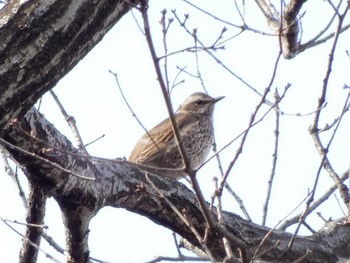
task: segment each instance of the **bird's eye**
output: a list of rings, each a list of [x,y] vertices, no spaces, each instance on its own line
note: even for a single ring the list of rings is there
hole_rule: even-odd
[[[202,100],[199,100],[195,102],[197,105],[202,105],[206,104],[206,101]]]

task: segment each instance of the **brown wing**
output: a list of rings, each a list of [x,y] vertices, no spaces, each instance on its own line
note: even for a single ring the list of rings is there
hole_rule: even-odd
[[[137,163],[144,163],[142,164],[152,163],[152,161],[164,156],[165,151],[167,146],[171,144],[175,145],[175,140],[172,129],[171,123],[169,118],[163,121],[156,126],[147,133],[143,135],[137,143],[132,152],[129,158],[130,161]],[[184,129],[188,124],[192,123],[198,119],[192,114],[188,114],[182,113],[175,116],[175,117],[179,130]]]

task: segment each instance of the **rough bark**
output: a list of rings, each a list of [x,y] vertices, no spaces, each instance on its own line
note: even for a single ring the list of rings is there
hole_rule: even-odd
[[[158,195],[156,189],[150,185],[142,171],[138,167],[121,160],[105,160],[90,158],[77,154],[69,141],[62,135],[33,108],[21,122],[11,126],[5,139],[12,144],[20,147],[16,148],[8,144],[7,148],[18,162],[22,164],[30,182],[38,186],[49,195],[54,197],[61,207],[67,232],[67,246],[70,262],[86,262],[88,255],[87,241],[89,220],[104,206],[120,207],[147,217],[153,221],[174,231],[196,246],[201,248],[200,244],[188,227],[176,214],[164,199]],[[340,262],[340,257],[349,257],[350,226],[339,220],[330,223],[322,230],[313,236],[305,237],[297,237],[292,250],[284,253],[292,234],[282,231],[274,230],[259,248],[259,253],[268,250],[259,258],[271,262],[291,262],[305,255],[309,250],[313,252],[302,262]],[[151,180],[170,202],[176,206],[179,211],[186,209],[186,215],[190,220],[193,226],[203,235],[207,223],[201,213],[196,197],[192,192],[179,182],[166,180],[155,175],[150,175]],[[246,244],[246,251],[249,259],[254,255],[258,246],[270,230],[266,228],[247,221],[232,213],[224,212],[227,229]],[[222,237],[217,233],[210,233],[207,243],[208,247],[218,261],[225,257],[225,251],[222,241]],[[94,180],[85,179],[77,176],[83,176]],[[64,171],[58,167],[65,167]]]
[[[41,191],[40,187],[30,187],[30,191],[28,199],[28,208],[26,220],[28,226],[26,230],[25,237],[23,240],[23,245],[20,253],[20,257],[19,262],[24,263],[33,263],[37,262],[38,251],[38,247],[40,246],[41,237],[43,233],[44,223],[45,210],[46,200],[46,195]]]
[[[281,42],[283,55],[285,59],[292,59],[301,51],[299,50],[300,44],[298,39],[299,35],[299,23],[298,18],[301,9],[303,5],[308,0],[290,0],[284,9],[281,15],[272,4],[271,6],[270,1],[264,0],[255,0],[267,20],[269,27],[278,35],[280,35]]]
[[[55,0],[51,1],[39,0],[24,1],[13,0],[0,11],[0,105],[0,117],[1,127],[5,127],[10,120],[26,113],[31,107],[44,93],[50,89],[82,59],[103,37],[114,24],[132,7],[124,1],[115,1],[103,0],[99,1],[83,0]],[[21,107],[12,107],[14,103]],[[134,4],[136,1],[127,1]]]
[[[33,187],[39,189],[44,196],[53,196],[60,206],[63,215],[66,231],[68,262],[87,262],[89,254],[87,245],[89,220],[104,206],[120,207],[147,217],[151,220],[176,232],[198,248],[202,247],[188,227],[176,214],[163,197],[160,197],[146,179],[145,175],[135,166],[121,161],[92,159],[78,154],[77,149],[40,114],[34,108],[24,115],[46,91],[53,87],[57,81],[78,63],[130,7],[123,2],[115,1],[55,0],[51,1],[11,1],[7,7],[0,12],[0,131],[1,145],[7,149],[21,166]],[[330,223],[322,230],[310,237],[297,237],[292,250],[283,253],[292,235],[285,232],[274,230],[259,248],[258,254],[266,250],[259,258],[272,262],[291,262],[303,256],[310,250],[303,262],[338,262],[350,256],[349,248],[350,226],[339,220]],[[204,233],[206,225],[195,196],[192,192],[179,182],[166,180],[150,174],[151,180],[167,199],[181,211],[186,211],[187,217],[200,234]],[[226,228],[236,237],[243,241],[246,246],[247,257],[251,258],[270,229],[249,222],[232,213],[224,212]],[[206,244],[217,260],[223,260],[225,253],[221,235],[212,231]],[[43,205],[38,213],[43,214]]]

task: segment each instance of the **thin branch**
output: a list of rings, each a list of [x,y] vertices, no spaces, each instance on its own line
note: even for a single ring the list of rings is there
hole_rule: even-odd
[[[18,167],[16,164],[16,169],[14,172],[8,161],[8,154],[7,150],[2,147],[0,147],[1,156],[4,164],[5,171],[11,178],[14,182],[19,192],[19,195],[22,201],[24,208],[27,209],[28,205],[26,196],[21,184],[20,183],[18,177]]]
[[[263,206],[262,225],[265,225],[267,216],[268,207],[271,195],[272,187],[276,170],[277,164],[278,153],[279,133],[279,124],[280,118],[278,102],[280,100],[279,95],[277,89],[276,90],[274,95],[275,97],[275,103],[276,105],[275,110],[275,129],[274,133],[275,137],[274,144],[274,151],[272,157],[272,167],[270,177],[268,181],[268,184],[266,198],[264,203]]]
[[[271,86],[275,78],[277,71],[277,67],[279,63],[278,63],[281,57],[281,51],[277,56],[272,76],[270,82],[264,92],[260,101],[251,117],[247,128],[242,137],[240,145],[233,159],[230,163],[226,171],[224,176],[221,180],[220,185],[220,190],[221,192],[223,188],[232,169],[234,165],[238,159],[243,150],[243,148],[246,139],[250,130],[253,126],[257,124],[257,122],[254,123],[256,117],[259,110],[266,100],[267,94],[270,92]],[[288,88],[286,87],[285,91],[284,94]]]
[[[48,229],[48,226],[45,224],[28,223],[28,222],[26,223],[20,222],[16,220],[12,220],[3,218],[2,220],[7,222],[16,224],[25,226],[30,227],[32,227],[44,229]]]
[[[291,249],[294,241],[302,223],[303,223],[306,217],[309,213],[308,212],[310,206],[313,201],[321,171],[324,165],[329,172],[329,173],[338,185],[341,195],[348,209],[348,213],[350,213],[349,200],[349,191],[346,185],[341,182],[340,178],[336,175],[331,166],[328,160],[327,155],[328,151],[338,127],[341,119],[344,113],[344,108],[340,118],[337,126],[333,133],[331,138],[326,148],[324,149],[321,143],[317,129],[320,113],[321,112],[316,113],[312,129],[312,136],[316,142],[322,158],[319,168],[317,172],[313,188],[312,187],[311,195],[309,199],[306,204],[306,208],[299,218],[299,222],[293,236],[288,244],[288,248]],[[327,88],[328,80],[330,75],[333,58],[338,37],[336,37],[333,45],[331,51],[329,63],[325,80],[324,79],[324,84],[321,98],[319,100],[319,106],[325,100]],[[339,29],[344,18],[347,11],[345,11],[344,15],[339,18]],[[347,103],[350,94],[349,93],[344,107],[345,108],[347,107]],[[339,36],[339,30],[337,36]]]
[[[276,242],[274,246],[271,247],[264,250],[265,251],[260,252],[260,250],[263,245],[267,240],[268,238],[278,226],[279,225],[280,225],[283,220],[284,220],[297,210],[305,201],[308,197],[310,195],[308,195],[292,210],[282,219],[272,228],[269,231],[263,238],[257,247],[252,258],[253,259],[260,257],[267,252],[275,247],[275,246],[279,244]]]
[[[102,134],[102,135],[95,139],[85,144],[84,147],[85,149],[88,145],[89,146],[93,144],[99,140],[105,137],[105,134]]]
[[[234,142],[244,135],[246,133],[253,127],[257,125],[263,121],[264,119],[275,106],[273,103],[270,108],[263,114],[263,116],[256,121],[254,122],[239,134],[233,139],[227,143],[221,148],[215,154],[208,158],[207,159],[202,165],[203,166],[212,159],[218,154],[225,150],[227,148]],[[288,83],[285,88],[280,100],[282,100],[284,97],[286,93],[291,86],[292,85]]]
[[[16,185],[19,190],[19,194],[22,200],[23,205],[27,210],[28,208],[28,202],[22,187],[19,182],[18,178],[17,165],[16,168],[16,172],[14,172],[8,162],[7,158],[8,158],[6,153],[5,155],[5,151],[8,152],[4,149],[2,149],[1,152],[2,156],[4,159],[5,166],[5,170],[11,177],[11,179],[13,175],[16,178],[13,178]],[[54,248],[55,250],[63,255],[64,253],[64,249],[57,244],[52,237],[47,234],[44,232],[41,233],[42,237],[46,240],[48,244]],[[15,220],[12,221],[7,219],[3,219],[4,221],[21,225],[21,224],[24,225],[33,227],[48,228],[48,226],[44,224],[45,225],[41,225],[29,223],[22,223]]]
[[[95,179],[96,178],[88,177],[84,176],[76,173],[71,170],[67,169],[56,163],[52,162],[51,161],[36,154],[25,150],[20,147],[17,146],[12,144],[1,138],[0,137],[0,142],[4,145],[12,149],[20,152],[27,155],[37,159],[58,169],[69,174],[85,180],[90,180],[94,181]]]
[[[330,197],[338,187],[338,184],[336,183],[325,192],[321,197],[314,201],[310,207],[309,208],[307,213],[309,214],[314,211]],[[278,229],[284,231],[289,227],[297,223],[298,223],[299,219],[302,215],[303,214],[299,214],[283,222]],[[340,178],[340,179],[342,182],[348,179],[348,172],[345,172]]]
[[[54,90],[50,90],[50,93],[58,106],[62,114],[70,127],[72,131],[78,147],[80,151],[88,156],[89,156],[89,154],[85,147],[81,136],[78,130],[75,119],[73,116],[67,114],[67,113],[57,96],[53,91]]]
[[[161,13],[162,13],[162,17],[160,22],[162,27],[163,44],[164,54],[164,66],[163,64],[165,77],[165,82],[167,89],[167,93],[170,94],[169,80],[168,71],[168,55],[167,38],[167,34],[171,24],[173,21],[173,19],[169,19],[168,24],[166,21],[166,14],[167,12],[165,8]]]
[[[135,22],[137,26],[142,34],[143,35],[145,35],[145,33],[143,29],[135,15],[132,9],[130,11]]]
[[[65,250],[55,242],[55,241],[51,236],[44,232],[43,231],[42,236],[49,245],[53,247],[56,251],[63,255],[64,255]]]
[[[319,45],[324,43],[333,38],[336,34],[336,32],[334,32],[317,41],[312,42],[310,41],[306,43],[300,45],[298,49],[298,53],[300,53],[308,49]],[[349,29],[350,28],[350,24],[345,25],[347,26],[342,27],[342,30],[341,28],[340,33],[342,33]]]
[[[166,54],[158,57],[159,60],[162,60],[175,55],[186,52],[194,53],[203,51],[212,50],[216,51],[219,50],[224,50],[224,48],[223,46],[217,46],[217,47],[210,45],[212,46],[207,46],[203,47],[193,46],[180,49]],[[221,45],[224,41],[220,43],[219,44]]]
[[[255,0],[256,3],[261,10],[265,17],[266,17],[268,24],[273,30],[277,30],[279,27],[280,22],[279,19],[280,16],[279,13],[269,0]]]
[[[208,93],[206,88],[204,82],[200,69],[199,62],[199,55],[197,50],[198,46],[198,41],[196,32],[195,34],[194,32],[193,36],[195,44],[196,49],[195,56],[196,63],[197,75],[196,77],[200,80],[200,83],[203,89],[206,93]]]
[[[242,78],[235,73],[210,51],[211,50],[204,49],[204,50],[208,55],[214,59],[216,63],[217,63],[221,66],[233,76],[241,82],[250,89],[256,94],[260,97],[262,97],[262,94],[255,88]],[[173,13],[175,17],[179,23],[184,29],[188,34],[192,36],[192,32],[186,27],[185,22],[182,22],[180,18],[177,15],[175,10],[172,10]],[[206,47],[205,46],[198,38],[198,42],[202,47]],[[272,105],[272,103],[267,100],[264,102],[269,105]],[[186,21],[188,17],[185,17],[185,21]]]
[[[246,23],[243,24],[245,25],[237,25],[223,19],[214,15],[207,11],[201,8],[187,0],[182,0],[186,3],[196,9],[214,19],[228,25],[242,30],[246,30],[263,35],[273,36],[274,34],[269,33],[258,30],[257,30],[246,25]]]
[[[238,196],[236,192],[234,192],[230,185],[226,182],[225,184],[225,188],[232,197],[233,195],[233,197],[238,204],[241,210],[245,217],[248,221],[252,222],[251,218],[246,208],[243,203],[243,200]],[[221,163],[220,156],[217,152],[217,147],[215,142],[214,141],[213,148],[214,156],[215,156],[218,163],[218,168],[220,172],[221,177],[225,176],[224,175],[223,169]],[[212,197],[212,202],[214,201],[214,197]]]
[[[341,211],[344,217],[346,216],[346,214],[343,208],[340,203],[339,199],[336,194],[334,194],[334,198],[335,198],[339,208]]]
[[[349,207],[350,200],[349,199],[349,192],[348,187],[344,184],[342,182],[339,177],[335,172],[330,163],[328,159],[327,154],[329,151],[331,145],[344,115],[347,111],[349,109],[347,109],[350,97],[350,93],[349,92],[347,97],[340,115],[337,119],[336,125],[326,147],[323,146],[319,136],[319,132],[314,132],[312,133],[312,137],[314,140],[316,147],[318,150],[322,158],[322,163],[324,167],[331,177],[338,185],[340,193],[344,203],[347,205],[348,209],[349,213],[350,212]]]
[[[141,126],[144,131],[148,136],[157,149],[160,150],[158,144],[155,142],[153,137],[151,136],[146,128],[133,110],[127,99],[119,82],[118,75],[110,70],[109,69],[109,73],[110,73],[114,76],[117,86],[122,97],[126,105],[130,111],[132,115],[136,120],[139,125]],[[164,157],[168,158],[165,154]],[[154,168],[156,168],[155,166]]]
[[[133,110],[131,106],[126,98],[122,88],[119,82],[118,75],[119,74],[112,72],[114,71],[108,70],[110,74],[112,74],[114,76],[117,86],[122,97],[126,105],[130,111],[132,115],[136,120],[138,123],[142,128],[148,135],[150,138],[150,139],[154,140],[152,138],[149,134],[147,129],[146,128],[137,116],[135,112]],[[154,143],[156,147],[157,145],[153,140],[153,143]]]
[[[173,239],[176,249],[178,253],[179,258],[180,257],[184,255],[182,253],[180,247],[177,241],[176,233],[174,232],[172,232]]]
[[[45,254],[45,256],[54,262],[58,263],[62,263],[61,262],[41,248],[34,243],[29,239],[27,238],[21,233],[14,228],[7,222],[2,218],[0,216],[0,220],[3,222],[12,230],[17,234],[22,237],[24,241],[28,242],[28,243],[39,251]]]
[[[148,0],[141,0],[141,6],[140,10],[143,18],[145,34],[151,55],[154,65],[157,76],[158,81],[167,107],[169,117],[173,130],[174,135],[179,148],[179,151],[181,155],[184,165],[187,170],[191,168],[189,159],[186,150],[184,146],[178,129],[176,123],[173,109],[167,89],[165,83],[162,72],[161,72],[159,64],[159,58],[157,57],[155,49],[151,35],[150,28],[147,11],[148,9]],[[188,172],[193,173],[193,170]]]
[[[174,78],[170,91],[170,95],[171,94],[174,88],[179,85],[185,82],[185,80],[184,79],[177,81],[181,73],[185,72],[185,70],[186,66],[182,68],[179,67],[179,66],[175,67],[179,70],[178,71]]]
[[[165,256],[159,256],[154,259],[149,261],[144,262],[147,263],[155,263],[163,261],[177,262],[192,261],[196,262],[197,261],[209,261],[209,259],[207,258],[194,257],[188,256],[169,257]]]
[[[327,153],[329,149],[333,137],[336,131],[335,130],[331,139],[326,148],[324,148],[321,142],[319,135],[319,122],[321,111],[317,111],[315,115],[314,121],[310,130],[311,135],[315,142],[316,147],[321,155],[321,162],[319,167],[315,178],[314,185],[311,191],[312,194],[306,204],[305,210],[301,215],[296,229],[293,236],[290,241],[288,247],[290,249],[292,248],[294,241],[302,223],[306,217],[309,213],[308,211],[312,202],[313,202],[321,171],[324,165],[333,179],[338,185],[342,196],[348,208],[348,212],[350,212],[349,203],[349,197],[348,190],[347,186],[342,183],[336,173],[332,169],[327,157]],[[332,47],[330,52],[329,57],[328,65],[322,88],[321,95],[318,101],[318,109],[325,103],[326,99],[329,78],[330,78],[333,63],[335,51],[341,31],[343,22],[348,10],[347,7],[342,15],[338,15],[338,24]]]
[[[238,196],[236,192],[233,191],[233,190],[227,182],[225,184],[225,188],[228,192],[228,193],[232,195],[238,204],[243,214],[248,221],[252,222],[252,220],[246,208],[243,203],[243,200]]]
[[[321,110],[327,106],[327,103],[326,103],[319,108],[317,108],[317,109],[310,112],[303,113],[297,112],[299,113],[287,113],[283,111],[280,110],[280,114],[284,116],[288,116],[303,117],[307,116],[314,115],[316,112]]]
[[[216,177],[212,180],[214,180],[214,188],[215,186],[214,193],[215,198],[216,196],[217,204],[217,214],[219,225],[220,223],[223,227],[225,226],[225,222],[222,209],[221,196],[219,192],[218,191],[218,180]],[[224,260],[232,261],[234,257],[234,254],[232,250],[230,241],[226,238],[224,236],[223,241],[223,242],[226,254],[226,259]]]
[[[299,258],[291,263],[300,263],[305,262],[305,259],[310,256],[313,252],[309,249],[307,249],[304,255]]]
[[[188,154],[181,139],[180,133],[176,123],[173,108],[170,99],[159,64],[159,58],[157,57],[155,49],[151,35],[150,28],[147,11],[148,9],[148,0],[142,0],[141,3],[141,8],[140,8],[144,23],[145,34],[151,55],[154,65],[160,87],[167,107],[168,113],[172,128],[185,169],[189,176],[192,184],[193,189],[195,192],[203,214],[209,226],[213,227],[214,223],[213,219],[209,211],[195,175],[196,175],[196,171],[192,168]]]
[[[169,201],[169,200],[158,188],[153,182],[150,178],[146,172],[145,176],[147,181],[157,193],[169,206],[173,211],[186,225],[192,232],[195,236],[200,244],[202,244],[203,248],[208,256],[212,262],[216,262],[213,256],[210,251],[205,244],[202,237],[188,219],[183,213],[179,211],[173,203]]]
[[[337,15],[337,14],[335,11],[333,15],[331,18],[328,23],[323,30],[322,30],[314,37],[307,42],[308,43],[306,43],[302,45],[307,45],[311,43],[313,43],[318,39],[329,29]],[[343,1],[339,1],[337,9],[339,8],[342,2]]]
[[[142,170],[148,171],[153,173],[162,172],[167,172],[167,175],[171,176],[172,173],[175,174],[174,178],[176,178],[179,173],[184,173],[185,169],[164,168],[141,164],[137,164],[132,162],[130,162],[124,159],[109,159],[101,157],[92,156],[88,156],[77,153],[76,154],[74,150],[72,151],[67,151],[56,147],[46,142],[35,137],[23,129],[19,126],[16,127],[24,134],[35,141],[42,144],[46,146],[46,148],[42,150],[44,153],[51,153],[53,150],[62,154],[63,155],[69,155],[77,157],[86,158],[90,159],[95,162],[111,162],[126,163],[134,165],[138,167]],[[47,155],[50,156],[54,156],[53,154]]]

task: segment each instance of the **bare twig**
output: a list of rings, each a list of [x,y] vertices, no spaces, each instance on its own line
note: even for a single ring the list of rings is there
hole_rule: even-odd
[[[117,86],[122,97],[126,105],[130,111],[132,115],[145,132],[149,135],[150,139],[152,139],[152,138],[149,134],[147,129],[146,128],[137,116],[135,112],[133,110],[131,106],[125,96],[122,88],[119,82],[118,75],[119,74],[112,72],[114,71],[109,70],[109,73],[113,75],[115,79]],[[154,143],[156,147],[157,145],[153,140],[153,144]]]
[[[176,123],[173,109],[164,79],[159,64],[159,59],[156,53],[151,35],[147,12],[148,8],[148,0],[141,0],[141,6],[140,10],[143,18],[145,34],[151,55],[155,68],[158,80],[167,108],[169,116],[170,121],[172,125],[174,135],[176,139],[183,162],[185,167],[190,170],[191,168],[190,162],[187,153],[180,136]],[[189,171],[191,175],[194,171]]]
[[[200,244],[202,244],[203,248],[205,251],[207,255],[211,260],[213,262],[215,262],[214,258],[210,251],[207,247],[203,241],[204,237],[202,237],[191,223],[186,216],[177,209],[175,205],[170,202],[168,198],[163,194],[153,182],[148,175],[148,173],[146,173],[146,178],[148,182],[161,198],[165,200],[165,201],[174,212],[186,225],[192,232],[196,237]]]
[[[230,185],[226,182],[225,184],[225,188],[231,196],[235,199],[239,206],[246,219],[249,221],[252,221],[246,208],[243,203],[243,201],[238,195],[236,192],[234,192]],[[221,177],[225,176],[224,175],[223,169],[221,163],[220,157],[218,153],[217,155],[217,147],[215,142],[213,145],[213,151],[218,163],[218,168],[220,172]],[[215,197],[212,197],[212,202],[214,198]]]
[[[280,241],[278,240],[271,246],[262,251],[258,254],[256,253],[259,251],[260,245],[261,245],[266,241],[269,236],[270,236],[271,232],[269,230],[269,232],[264,238],[262,242],[260,243],[258,248],[257,248],[253,257],[252,260],[256,259],[267,253],[273,249],[280,245]],[[253,260],[252,262],[254,262]]]
[[[162,27],[163,42],[164,56],[164,63],[163,67],[164,67],[165,80],[165,84],[167,88],[167,93],[170,94],[169,80],[168,71],[168,55],[167,38],[167,34],[171,24],[173,21],[173,19],[169,19],[167,24],[166,19],[166,14],[167,12],[165,8],[161,13],[162,13],[162,17],[160,22]]]
[[[334,12],[333,16],[331,18],[328,23],[323,30],[322,30],[314,37],[307,42],[308,43],[302,44],[307,46],[308,44],[313,43],[318,39],[329,29],[337,15],[337,12]],[[337,9],[339,9],[340,5],[341,5],[342,1],[339,1]]]
[[[67,151],[63,149],[58,148],[46,142],[35,137],[23,129],[19,126],[16,128],[20,129],[22,133],[37,142],[42,144],[46,146],[47,147],[43,149],[43,153],[47,155],[48,156],[53,156],[52,151],[60,153],[63,155],[69,155],[77,157],[88,158],[94,161],[95,162],[113,162],[126,163],[130,164],[135,165],[141,169],[144,170],[155,173],[160,172],[168,172],[166,173],[170,175],[173,173],[177,175],[180,173],[184,173],[185,171],[184,169],[162,168],[148,165],[140,164],[136,164],[132,162],[130,162],[124,159],[109,159],[101,157],[91,156],[87,156],[77,153],[74,152],[76,151]]]
[[[262,225],[265,225],[266,223],[267,214],[269,202],[271,194],[273,182],[276,170],[278,153],[279,132],[279,124],[280,116],[279,112],[278,101],[280,100],[279,95],[277,90],[276,88],[275,95],[275,102],[276,106],[275,115],[275,129],[274,133],[275,137],[274,144],[274,151],[272,157],[272,167],[270,177],[268,181],[268,184],[266,198],[264,203],[263,206]]]
[[[308,195],[292,210],[282,219],[272,228],[269,231],[264,237],[259,244],[256,249],[252,258],[254,259],[257,258],[267,252],[272,248],[274,247],[274,246],[270,248],[263,250],[265,251],[260,252],[260,250],[263,245],[268,238],[278,226],[279,225],[280,225],[283,220],[284,220],[297,210],[305,201],[308,197],[310,195]],[[278,243],[274,244],[277,245],[277,244]]]
[[[340,203],[339,199],[336,194],[334,194],[334,198],[335,198],[339,208],[341,211],[344,217],[346,216],[346,214],[343,208]]]
[[[27,221],[27,223],[16,221],[18,220],[13,220],[2,218],[2,220],[7,222],[16,224],[25,226],[39,228],[43,229],[47,229],[49,227],[45,224],[41,224],[29,223]]]
[[[11,178],[14,182],[19,192],[19,195],[22,201],[24,208],[27,209],[28,205],[26,196],[21,184],[20,183],[18,177],[18,167],[16,164],[16,169],[14,172],[8,161],[8,152],[2,147],[0,147],[1,156],[4,164],[5,170],[5,171]]]
[[[320,112],[317,112],[315,116],[313,127],[311,128],[313,137],[316,142],[318,148],[320,152],[322,159],[316,175],[314,185],[311,191],[311,194],[308,201],[306,202],[306,206],[304,212],[300,216],[298,224],[296,229],[288,245],[288,249],[292,248],[294,241],[297,235],[301,225],[309,213],[309,211],[311,204],[314,200],[314,197],[318,183],[318,182],[322,168],[324,165],[333,179],[334,179],[338,186],[342,197],[343,197],[344,202],[347,206],[349,214],[349,191],[346,185],[342,183],[338,175],[332,169],[327,157],[327,153],[334,137],[334,135],[337,129],[335,129],[333,135],[330,140],[326,148],[324,149],[321,143],[317,130],[318,123]],[[337,40],[335,39],[334,45],[332,47],[329,64],[321,98],[319,100],[319,106],[325,99],[326,93],[328,80],[329,76],[336,44]],[[347,13],[345,11],[344,15]]]
[[[58,260],[50,254],[48,253],[44,250],[38,246],[29,239],[27,238],[21,233],[14,228],[7,222],[2,218],[0,216],[0,220],[6,224],[9,228],[24,239],[24,241],[28,242],[31,246],[35,247],[37,250],[45,254],[45,256],[54,262],[59,263],[61,262]]]
[[[345,204],[347,204],[348,212],[349,214],[350,210],[349,203],[349,198],[348,189],[346,185],[342,183],[338,175],[334,171],[331,166],[328,160],[327,155],[328,151],[337,129],[335,129],[333,134],[327,146],[323,148],[319,135],[319,122],[321,111],[317,111],[315,115],[314,121],[311,128],[310,127],[310,132],[317,148],[321,156],[321,162],[316,175],[313,187],[311,191],[312,194],[306,204],[304,212],[300,215],[299,221],[294,234],[289,243],[288,248],[291,249],[294,241],[302,223],[306,217],[309,213],[308,211],[312,202],[313,202],[321,171],[324,166],[332,178],[338,185],[341,195]],[[347,7],[342,15],[338,14],[338,25],[329,56],[328,66],[323,83],[321,95],[318,101],[318,109],[325,103],[326,99],[329,78],[330,78],[333,63],[335,51],[341,31],[343,22],[348,10]],[[341,117],[339,118],[338,125],[339,125]],[[341,116],[344,114],[342,112]]]
[[[135,15],[132,9],[130,11],[135,22],[140,31],[144,36],[145,34],[145,33],[143,29]]]
[[[252,222],[252,220],[246,208],[243,203],[243,200],[238,196],[236,192],[233,191],[233,190],[227,182],[225,184],[225,188],[234,198],[238,204],[243,214],[248,221]]]
[[[298,263],[305,262],[305,259],[313,253],[310,249],[307,249],[304,255],[299,258],[296,260],[291,263]]]
[[[118,75],[110,70],[109,69],[109,73],[111,73],[114,77],[120,93],[126,105],[130,111],[132,115],[136,120],[141,127],[148,136],[157,149],[160,150],[158,145],[154,140],[154,138],[150,135],[148,131],[136,114],[132,108],[124,94],[123,90],[119,82]],[[165,155],[164,156],[165,158],[169,158]]]
[[[313,42],[309,41],[306,43],[300,45],[298,51],[300,53],[310,48],[317,46],[326,42],[331,39],[335,36],[336,32],[334,32],[329,34],[323,38]],[[346,31],[350,28],[350,24],[347,24],[345,27],[344,25],[340,31],[340,33],[342,33]]]
[[[178,253],[179,258],[180,257],[184,255],[182,253],[181,251],[177,240],[176,233],[174,232],[172,232],[172,234],[175,246]]]
[[[10,148],[15,150],[32,157],[37,159],[50,165],[60,170],[69,174],[77,177],[82,179],[89,180],[95,180],[95,178],[91,177],[87,177],[76,173],[71,170],[65,168],[58,164],[51,161],[36,154],[25,150],[20,147],[17,146],[12,144],[1,138],[0,137],[0,142],[4,145]]]
[[[325,192],[319,199],[315,200],[309,208],[307,213],[309,214],[319,207],[319,206],[333,194],[336,189],[337,191],[338,184],[336,183]],[[302,215],[303,214],[299,214],[283,222],[278,229],[281,230],[285,231],[287,228],[297,223],[298,223],[299,219]],[[345,172],[340,178],[340,179],[342,182],[348,179],[348,172]]]
[[[199,62],[199,55],[197,49],[198,48],[197,35],[198,34],[194,33],[193,36],[195,44],[196,50],[195,54],[196,62],[197,75],[196,76],[200,81],[202,87],[205,92],[208,93],[204,83],[200,69]]]
[[[169,257],[165,256],[159,256],[155,258],[152,260],[144,262],[147,263],[155,263],[163,261],[177,262],[192,261],[196,262],[197,261],[209,261],[209,259],[207,258],[194,257],[188,256]]]
[[[214,195],[217,201],[217,211],[218,221],[223,227],[225,226],[225,222],[222,210],[221,196],[219,192],[218,191],[218,180],[215,176],[214,179],[214,187],[215,187],[214,191]],[[224,236],[223,241],[223,242],[226,254],[226,260],[230,261],[234,258],[234,254],[232,250],[230,241],[226,238]]]
[[[328,159],[327,154],[329,150],[334,138],[342,119],[347,110],[348,104],[350,97],[350,93],[349,93],[344,104],[342,111],[340,115],[336,120],[337,120],[336,124],[330,139],[326,146],[324,147],[320,139],[319,134],[321,130],[317,132],[313,132],[311,133],[315,143],[315,145],[319,152],[322,158],[322,163],[324,167],[331,177],[338,185],[340,193],[344,203],[347,205],[348,209],[349,213],[350,212],[349,207],[350,200],[349,199],[349,192],[348,187],[344,184],[342,182],[332,167]]]
[[[254,112],[251,116],[248,126],[248,127],[245,131],[242,137],[240,145],[233,159],[230,163],[226,171],[224,176],[221,180],[220,184],[219,191],[223,191],[222,190],[231,171],[234,165],[238,159],[243,150],[243,148],[246,139],[250,130],[253,126],[257,124],[257,122],[254,123],[257,114],[262,105],[265,103],[267,95],[270,91],[271,86],[275,78],[277,70],[278,63],[281,57],[281,53],[277,56],[272,76],[270,82],[264,92],[261,99]],[[285,91],[284,94],[288,88],[286,87]],[[283,95],[282,97],[279,99],[282,99]]]
[[[186,66],[185,66],[181,68],[178,66],[177,65],[178,72],[175,76],[174,78],[170,92],[171,95],[171,93],[175,87],[185,82],[185,80],[183,79],[178,81],[178,79],[181,73],[185,72],[185,70]]]
[[[216,231],[220,234],[226,237],[236,246],[243,251],[246,245],[243,241],[227,231],[215,222],[210,212],[206,203],[198,182],[196,178],[196,171],[192,169],[187,153],[180,136],[178,128],[175,121],[174,114],[172,106],[169,95],[167,94],[167,90],[159,64],[159,59],[156,54],[151,35],[147,12],[148,8],[148,0],[142,0],[140,10],[143,18],[146,37],[149,47],[151,55],[155,68],[158,80],[167,108],[174,135],[176,139],[179,150],[184,166],[186,172],[189,176],[191,181],[192,187],[195,193],[204,217],[207,222],[209,227]],[[243,258],[245,261],[245,253],[243,253]]]
[[[53,90],[50,90],[50,93],[58,106],[62,114],[70,127],[72,131],[78,147],[80,151],[88,156],[89,156],[89,154],[85,147],[81,136],[78,130],[75,119],[73,116],[68,115],[66,111],[55,93],[54,94]]]
[[[256,94],[261,97],[262,97],[262,94],[255,88],[242,78],[234,72],[227,66],[216,56],[209,50],[208,49],[204,49],[204,50],[208,55],[214,59],[216,63],[217,63],[221,66],[233,76],[241,82],[250,89]],[[184,29],[188,34],[192,36],[192,32],[187,28],[185,22],[186,21],[188,17],[185,18],[185,21],[183,21],[177,15],[175,10],[172,10],[173,13],[176,19],[179,23]],[[198,38],[198,42],[202,47],[206,47],[205,46]],[[272,103],[267,100],[264,102],[269,105],[272,105]]]
[[[95,139],[85,144],[84,147],[85,148],[90,145],[105,137],[105,134],[102,134],[102,135]]]
[[[204,216],[210,227],[214,226],[214,222],[209,211],[195,175],[196,175],[196,171],[192,168],[188,154],[181,139],[180,133],[175,120],[173,108],[170,99],[159,64],[159,59],[156,54],[151,35],[150,28],[147,11],[148,9],[148,0],[141,0],[141,13],[143,18],[144,24],[144,28],[147,41],[157,76],[158,81],[166,104],[172,128],[185,169],[190,178],[193,188],[195,192],[200,205]]]
[[[319,108],[317,108],[317,109],[310,112],[303,113],[297,112],[299,113],[287,113],[283,111],[280,110],[280,114],[285,116],[289,116],[302,117],[307,116],[314,115],[316,112],[321,110],[327,106],[327,103],[326,103]]]
[[[266,32],[261,31],[250,27],[244,22],[244,24],[242,25],[237,25],[223,19],[214,15],[211,13],[203,9],[198,6],[187,0],[184,0],[184,2],[188,4],[194,8],[207,15],[218,21],[219,21],[225,24],[242,30],[246,30],[263,35],[267,35],[271,36],[272,35],[277,35]]]
[[[49,235],[45,232],[44,233],[43,231],[42,236],[49,245],[52,246],[55,250],[63,255],[65,250],[55,242],[55,240]]]

